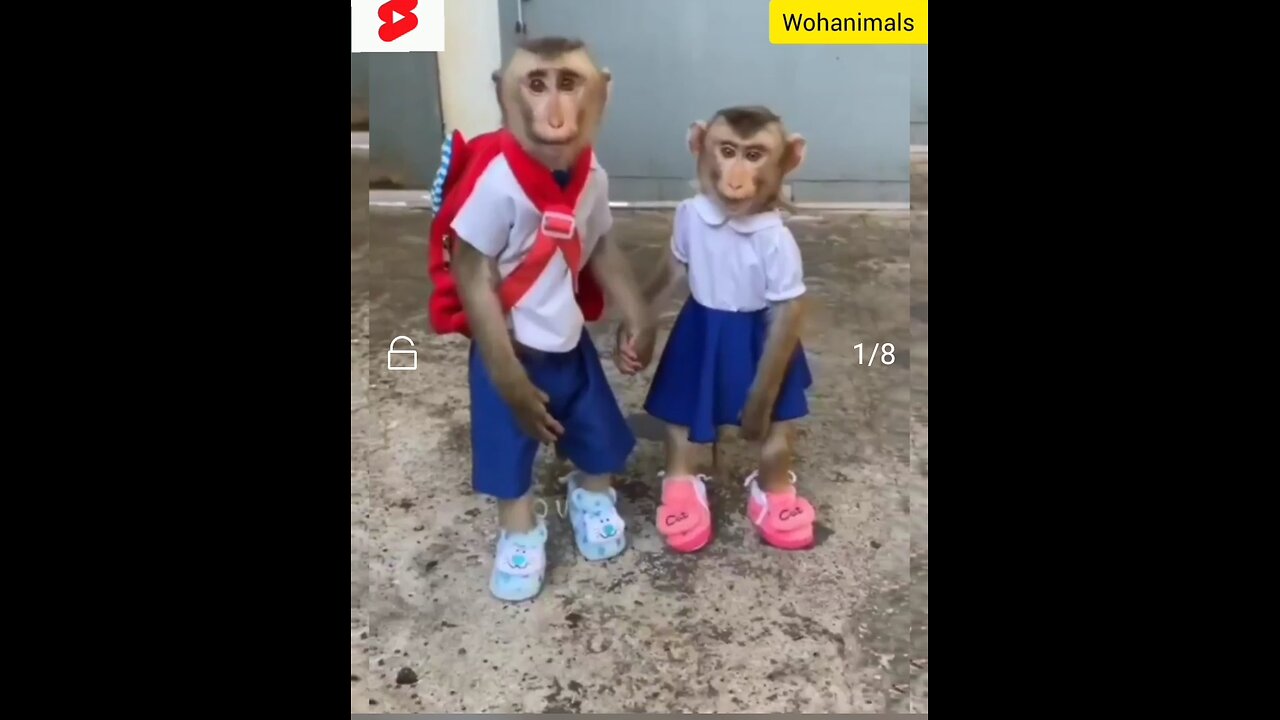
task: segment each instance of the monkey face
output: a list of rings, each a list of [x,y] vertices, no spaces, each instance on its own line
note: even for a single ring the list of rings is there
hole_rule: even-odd
[[[494,74],[505,125],[513,131],[527,149],[544,151],[558,157],[576,155],[577,151],[593,142],[607,102],[611,77],[607,70],[598,69],[581,42],[557,38],[544,38],[527,43],[518,49],[504,72]]]
[[[569,67],[540,68],[531,71],[520,79],[520,99],[525,121],[532,139],[540,143],[550,145],[566,145],[577,139],[587,111],[584,101],[585,78]]]
[[[781,138],[773,128],[768,128],[748,137],[742,137],[731,130],[725,122],[719,121],[709,130],[706,145],[706,151],[710,160],[707,164],[714,187],[724,201],[731,206],[742,206],[759,195],[768,193],[781,178],[779,173],[773,171],[777,166],[781,148]]]
[[[690,129],[689,138],[690,150],[697,157],[699,184],[703,193],[718,199],[730,216],[751,214],[771,207],[778,198],[785,176],[799,167],[803,157],[804,139],[797,135],[787,136],[776,116],[766,110],[746,108],[721,111],[709,126],[696,122]]]

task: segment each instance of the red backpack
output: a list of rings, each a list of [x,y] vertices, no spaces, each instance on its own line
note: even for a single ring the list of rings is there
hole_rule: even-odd
[[[532,286],[557,251],[564,251],[573,273],[577,301],[587,322],[598,320],[603,313],[604,295],[591,272],[579,273],[577,268],[581,245],[574,242],[576,232],[573,208],[562,202],[547,202],[544,185],[531,181],[534,173],[545,173],[548,181],[551,173],[537,165],[520,149],[514,137],[504,129],[477,136],[468,141],[457,131],[443,144],[441,162],[433,187],[433,216],[429,238],[429,276],[433,285],[429,305],[429,316],[432,327],[439,334],[459,333],[470,338],[470,329],[449,264],[451,248],[455,239],[452,222],[486,168],[499,153],[504,155],[529,198],[544,214],[538,237],[521,264],[499,284],[499,296],[504,313],[510,310]],[[590,165],[573,174],[581,180],[565,196],[579,196]],[[591,163],[592,157],[590,147],[581,156],[579,163]]]

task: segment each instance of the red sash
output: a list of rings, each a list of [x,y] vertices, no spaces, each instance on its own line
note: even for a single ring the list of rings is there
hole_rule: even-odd
[[[499,284],[499,298],[504,311],[508,311],[518,303],[535,283],[557,252],[562,252],[569,269],[577,301],[587,321],[595,321],[603,314],[604,294],[591,272],[581,274],[583,247],[576,223],[576,209],[590,176],[594,156],[591,148],[585,148],[570,171],[570,182],[562,190],[548,169],[522,149],[510,131],[500,130],[476,138],[468,144],[455,131],[453,161],[458,171],[449,170],[444,184],[445,196],[438,213],[433,220],[429,248],[429,269],[434,285],[429,313],[433,327],[440,333],[456,332],[470,336],[470,330],[449,267],[449,250],[453,240],[452,221],[484,169],[497,154],[502,154],[522,190],[542,216],[535,242],[521,263]]]
[[[576,226],[576,209],[590,176],[593,154],[590,148],[584,150],[570,171],[570,179],[563,191],[546,167],[526,152],[510,132],[503,132],[500,138],[500,149],[515,178],[530,201],[542,215],[535,241],[522,263],[503,280],[499,292],[504,308],[513,308],[536,282],[557,251],[561,252],[569,268],[574,292],[578,293],[582,254],[582,242]]]

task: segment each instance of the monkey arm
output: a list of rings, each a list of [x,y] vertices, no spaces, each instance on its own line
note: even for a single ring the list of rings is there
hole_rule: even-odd
[[[768,330],[761,359],[741,416],[741,426],[744,439],[751,441],[763,441],[768,434],[773,410],[776,404],[780,390],[799,342],[806,313],[805,299],[801,296],[793,299],[778,302],[771,306]]]
[[[600,238],[588,262],[588,267],[608,295],[610,300],[619,307],[625,323],[633,333],[641,333],[652,324],[648,305],[644,301],[644,297],[631,269],[630,263],[624,252],[607,235]]]
[[[613,302],[619,306],[623,319],[618,333],[615,360],[623,374],[632,374],[647,367],[653,355],[656,333],[656,325],[651,307],[645,303],[642,291],[632,272],[629,260],[620,248],[607,236],[602,236],[588,262],[588,267]]]
[[[784,228],[780,233],[758,249],[765,268],[766,284],[765,298],[769,302],[768,325],[763,351],[742,415],[743,436],[749,440],[762,441],[766,435],[778,396],[798,346],[808,311],[806,290],[803,278],[803,265],[799,249],[792,234]]]
[[[658,305],[665,301],[668,293],[676,283],[684,279],[687,273],[688,253],[688,237],[682,229],[687,226],[681,220],[690,209],[683,203],[676,211],[673,220],[673,228],[667,250],[656,264],[644,288],[644,297],[646,304],[656,315]]]
[[[770,319],[763,352],[752,387],[751,395],[755,396],[771,410],[800,339],[807,314],[806,298],[802,296],[776,304],[770,310]]]
[[[652,273],[645,284],[643,291],[645,305],[651,308],[656,308],[657,304],[664,300],[666,295],[686,274],[686,266],[673,253],[667,252],[664,260],[656,264]]]
[[[471,328],[471,334],[495,386],[504,395],[515,390],[522,382],[527,382],[528,378],[516,354],[511,335],[508,330],[497,291],[500,275],[496,259],[487,256],[466,242],[460,240],[453,245],[452,271],[458,285],[460,298]]]

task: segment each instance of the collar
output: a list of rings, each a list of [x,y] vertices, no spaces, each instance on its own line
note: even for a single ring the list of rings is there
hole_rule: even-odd
[[[585,148],[570,170],[570,181],[562,190],[548,169],[522,148],[512,133],[504,128],[499,138],[501,151],[516,180],[532,204],[541,212],[551,205],[566,205],[571,208],[576,206],[585,188],[596,161],[592,147]]]
[[[693,206],[702,220],[709,225],[716,227],[726,224],[738,233],[749,235],[770,228],[779,227],[783,225],[781,215],[776,211],[769,211],[742,217],[728,218],[719,203],[704,194],[700,193],[692,199]]]

